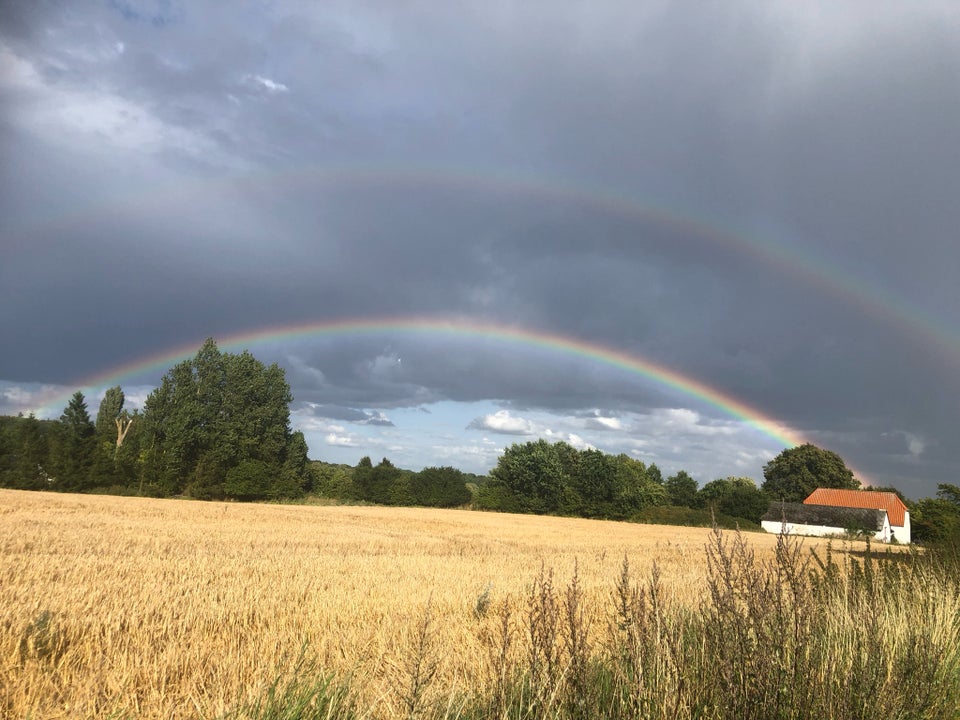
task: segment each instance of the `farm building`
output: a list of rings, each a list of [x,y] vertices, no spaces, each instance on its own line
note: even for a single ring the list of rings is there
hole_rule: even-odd
[[[761,519],[761,528],[772,533],[778,533],[818,536],[841,536],[853,533],[870,535],[873,539],[883,542],[889,542],[891,538],[891,527],[887,511],[883,509],[846,507],[831,505],[818,505],[802,503],[772,502],[767,512]]]
[[[832,506],[850,508],[881,509],[886,511],[890,524],[891,540],[907,544],[911,542],[910,514],[906,506],[900,498],[893,492],[878,492],[858,490],[846,490],[819,488],[814,491],[804,500],[804,504]]]

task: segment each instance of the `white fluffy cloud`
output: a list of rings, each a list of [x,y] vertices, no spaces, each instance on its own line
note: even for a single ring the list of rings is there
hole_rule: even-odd
[[[485,430],[501,434],[516,435],[533,435],[537,433],[537,426],[531,421],[524,418],[512,415],[509,410],[501,410],[475,419],[467,427],[471,429]]]

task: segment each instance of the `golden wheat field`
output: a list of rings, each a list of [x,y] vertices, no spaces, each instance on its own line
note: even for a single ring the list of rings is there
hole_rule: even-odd
[[[704,591],[706,530],[572,519],[406,508],[234,504],[0,491],[0,712],[12,717],[61,718],[103,717],[214,718],[258,692],[307,645],[327,671],[350,679],[369,718],[400,716],[398,692],[412,644],[426,636],[438,665],[435,685],[447,692],[484,683],[490,661],[489,641],[504,602],[521,618],[524,598],[541,567],[552,571],[558,588],[570,583],[576,567],[593,633],[601,636],[607,626],[611,595],[625,556],[639,577],[657,562],[667,593],[679,602],[696,603]],[[749,540],[760,557],[773,552],[775,536],[751,533]],[[484,593],[492,609],[486,616],[474,611]]]

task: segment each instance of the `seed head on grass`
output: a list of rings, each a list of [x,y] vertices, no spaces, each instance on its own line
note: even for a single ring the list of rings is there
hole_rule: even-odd
[[[408,645],[404,650],[407,656],[401,660],[403,675],[400,687],[402,694],[402,701],[408,720],[413,720],[421,716],[425,709],[425,696],[437,674],[441,659],[436,644],[433,602],[432,596],[419,617]]]

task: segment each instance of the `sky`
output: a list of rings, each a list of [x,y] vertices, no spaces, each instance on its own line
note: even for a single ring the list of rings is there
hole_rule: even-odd
[[[805,441],[837,452],[865,483],[896,486],[912,499],[935,495],[938,483],[956,483],[960,412],[960,16],[953,2],[552,1],[270,2],[6,0],[0,10],[0,411],[58,417],[71,393],[82,388],[93,415],[106,386],[120,384],[136,409],[168,368],[209,338],[284,368],[292,389],[291,424],[305,433],[312,459],[355,464],[364,454],[412,469],[441,464],[485,474],[506,446],[541,438],[631,455],[672,474],[683,468],[701,483],[741,475],[762,483],[762,466],[791,443]]]

